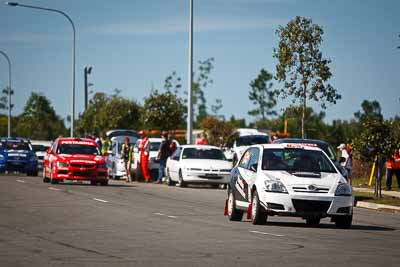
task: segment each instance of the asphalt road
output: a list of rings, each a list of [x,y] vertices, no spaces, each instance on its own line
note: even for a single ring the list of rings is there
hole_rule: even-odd
[[[353,228],[346,230],[337,229],[328,219],[324,219],[319,227],[307,227],[301,219],[276,217],[268,217],[269,223],[263,226],[255,226],[248,222],[230,222],[223,215],[224,200],[226,195],[225,190],[206,188],[181,188],[150,184],[136,183],[127,184],[121,181],[113,182],[107,187],[73,184],[52,185],[43,183],[41,177],[11,176],[0,176],[0,266],[399,266],[400,258],[400,215],[359,209],[355,209]]]

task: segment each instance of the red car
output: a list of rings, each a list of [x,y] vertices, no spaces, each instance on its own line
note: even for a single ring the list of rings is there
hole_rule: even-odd
[[[53,184],[67,180],[83,180],[90,181],[92,185],[97,185],[97,183],[104,185],[108,185],[108,176],[106,164],[104,157],[102,156],[96,143],[92,139],[69,138],[59,138],[54,141],[53,145],[49,148],[44,157],[43,168],[43,181],[52,183]]]

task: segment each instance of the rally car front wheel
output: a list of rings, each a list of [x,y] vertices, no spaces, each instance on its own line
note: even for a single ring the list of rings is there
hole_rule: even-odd
[[[352,220],[353,216],[351,215],[346,215],[342,216],[336,216],[334,222],[335,220],[336,227],[342,229],[346,229],[350,228],[352,224]]]
[[[243,216],[243,211],[236,209],[235,199],[232,190],[229,190],[228,199],[228,217],[230,221],[241,221]]]
[[[43,182],[45,183],[49,183],[50,182],[50,178],[46,176],[46,167],[43,167],[42,176],[43,174]]]
[[[257,191],[258,190],[255,190],[252,196],[252,204],[251,213],[252,211],[251,217],[252,223],[255,225],[261,225],[266,223],[267,219],[267,215],[264,209],[260,204],[259,197]]]

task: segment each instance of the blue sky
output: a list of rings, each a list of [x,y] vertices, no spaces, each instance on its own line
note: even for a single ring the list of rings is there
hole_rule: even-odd
[[[215,58],[215,68],[211,76],[215,82],[204,90],[208,103],[213,104],[216,98],[222,99],[223,107],[220,113],[228,117],[232,115],[252,120],[247,114],[252,105],[248,98],[249,84],[263,67],[274,74],[276,61],[272,56],[273,48],[277,46],[278,40],[275,31],[279,25],[284,25],[297,15],[312,18],[314,23],[320,24],[325,31],[322,49],[325,56],[332,60],[331,69],[333,76],[331,83],[343,97],[336,105],[328,106],[326,120],[352,118],[364,99],[377,100],[381,103],[384,116],[388,118],[400,114],[400,49],[395,48],[400,45],[400,15],[400,1],[394,0],[194,0],[194,58],[196,62],[211,57]],[[175,70],[183,79],[183,89],[187,90],[188,0],[107,0],[52,0],[26,0],[21,3],[61,9],[71,16],[77,28],[76,111],[83,112],[83,66],[93,65],[93,72],[89,79],[94,85],[93,90],[110,93],[116,88],[122,89],[122,95],[143,102],[143,98],[149,94],[152,87],[162,88],[166,76]],[[59,114],[64,117],[70,114],[71,69],[71,27],[61,15],[19,7],[11,7],[0,4],[0,50],[6,51],[13,63],[13,86],[16,93],[14,114],[19,114],[32,91],[40,91],[49,98]],[[5,59],[0,58],[0,88],[7,85],[8,69]],[[288,105],[287,101],[279,100],[277,110]],[[320,110],[319,105],[312,105],[316,110]]]

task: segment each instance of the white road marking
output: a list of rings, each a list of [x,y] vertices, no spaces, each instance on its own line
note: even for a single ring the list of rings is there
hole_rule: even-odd
[[[62,189],[52,187],[48,187],[49,190],[57,191],[61,191]]]
[[[165,214],[161,213],[153,213],[154,215],[165,216]]]
[[[257,231],[249,231],[252,233],[265,235],[269,235],[279,237],[284,237],[284,235],[269,233]]]
[[[110,201],[102,200],[104,199],[93,198],[93,200],[105,203],[108,203]]]
[[[170,218],[178,218],[175,216],[167,216]]]
[[[21,180],[15,180],[20,183],[25,183],[25,181]]]

